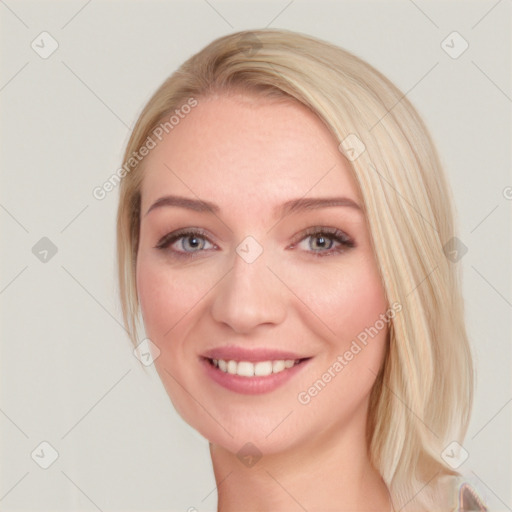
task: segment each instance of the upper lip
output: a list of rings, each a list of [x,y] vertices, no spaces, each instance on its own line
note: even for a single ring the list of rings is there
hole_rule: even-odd
[[[296,360],[309,358],[309,356],[301,355],[290,351],[278,350],[270,348],[247,348],[236,346],[226,346],[211,349],[203,353],[203,357],[210,359],[216,359],[241,361],[254,362],[274,360]]]

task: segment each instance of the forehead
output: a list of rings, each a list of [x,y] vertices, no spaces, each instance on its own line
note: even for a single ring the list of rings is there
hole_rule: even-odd
[[[253,200],[261,210],[261,199],[266,198],[272,207],[292,197],[342,194],[358,200],[358,193],[346,159],[338,150],[338,143],[323,122],[310,110],[296,101],[277,101],[245,95],[222,95],[197,99],[199,104],[165,135],[145,159],[142,189],[142,210],[146,211],[150,204],[164,194],[180,194],[228,205],[244,202],[248,208]]]

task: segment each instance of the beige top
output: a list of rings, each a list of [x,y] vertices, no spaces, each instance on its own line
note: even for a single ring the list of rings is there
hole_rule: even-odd
[[[458,493],[458,512],[486,511],[488,510],[475,490],[469,483],[465,482],[460,485]]]
[[[485,492],[479,481],[470,474],[466,475],[443,475],[430,485],[423,487],[420,492],[416,493],[412,500],[406,496],[399,497],[395,496],[393,507],[395,511],[408,512],[427,511],[437,512],[441,510],[445,512],[486,512],[489,510],[485,502],[487,499]],[[435,511],[432,507],[435,502]]]

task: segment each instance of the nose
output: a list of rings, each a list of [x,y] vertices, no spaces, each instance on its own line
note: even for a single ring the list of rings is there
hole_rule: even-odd
[[[250,332],[260,325],[265,324],[272,324],[276,325],[282,322],[286,315],[286,289],[272,271],[268,268],[263,254],[255,261],[249,263],[237,254],[235,254],[233,267],[230,271],[215,288],[215,294],[211,308],[212,317],[218,322],[227,325],[234,331],[241,334]]]

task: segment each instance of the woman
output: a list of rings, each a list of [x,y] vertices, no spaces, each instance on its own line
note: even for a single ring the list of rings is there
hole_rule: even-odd
[[[454,464],[469,421],[473,388],[473,369],[464,321],[458,269],[446,255],[454,236],[450,191],[428,132],[410,102],[384,76],[354,55],[321,40],[288,31],[271,29],[237,33],[219,38],[184,63],[158,90],[141,113],[126,149],[118,213],[118,265],[124,319],[134,344],[139,345],[138,316],[141,312],[145,331],[158,355],[154,364],[179,415],[208,440],[218,491],[218,510],[363,510],[368,511],[485,510],[471,487],[460,480]]]

